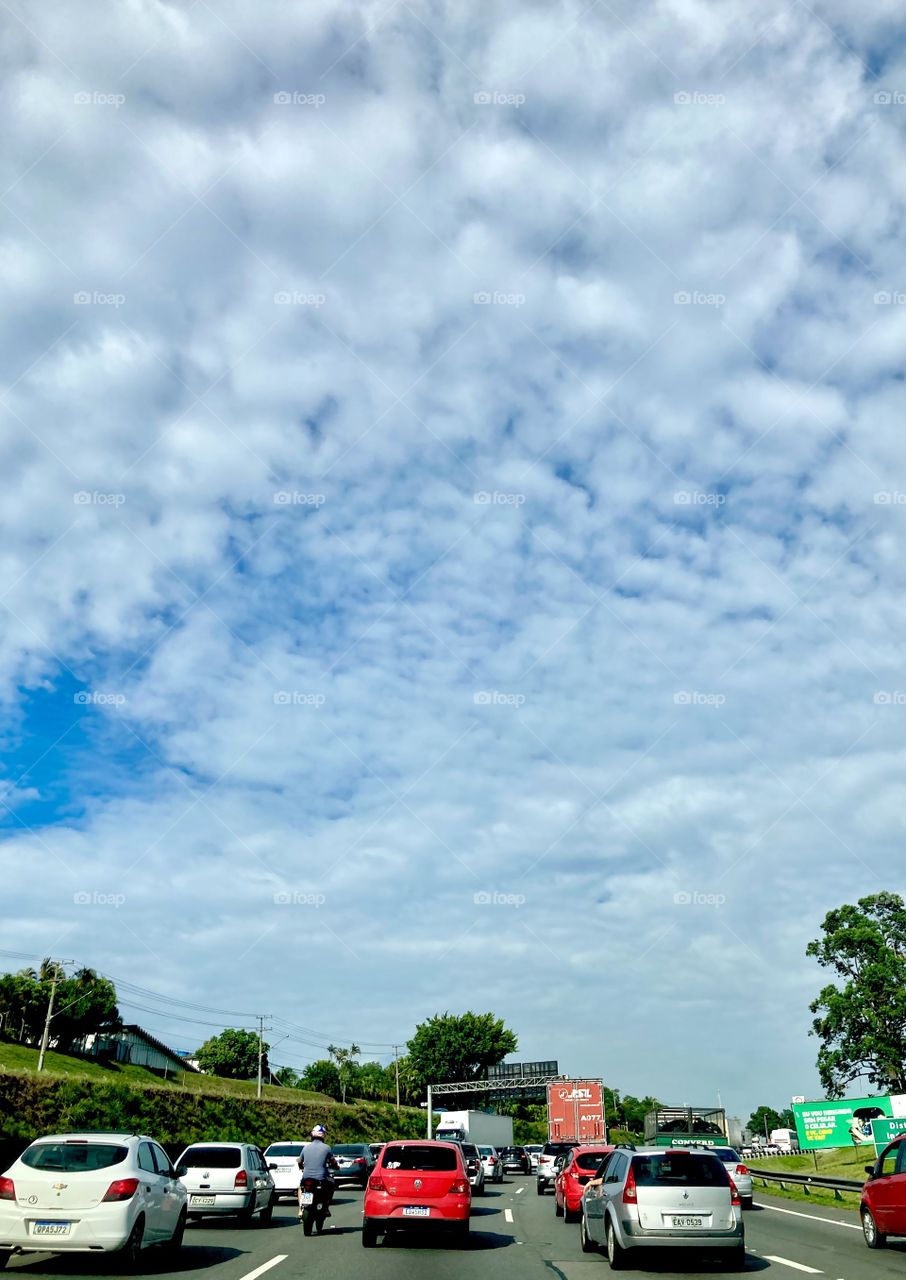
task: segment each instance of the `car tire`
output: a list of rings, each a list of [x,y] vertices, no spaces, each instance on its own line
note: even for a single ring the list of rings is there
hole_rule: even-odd
[[[741,1271],[745,1269],[746,1263],[746,1252],[744,1244],[738,1246],[728,1255],[727,1260],[728,1269],[734,1271]]]
[[[540,1179],[537,1184],[537,1194],[542,1197],[545,1193],[545,1187],[542,1181]]]
[[[0,1270],[5,1268],[12,1255],[11,1251],[5,1250],[0,1252]]]
[[[871,1249],[879,1249],[886,1247],[887,1239],[885,1234],[878,1231],[876,1222],[869,1208],[863,1207],[861,1214],[862,1229],[866,1245]]]
[[[269,1226],[273,1218],[274,1202],[273,1197],[259,1213],[258,1220],[259,1225],[264,1226]]]
[[[605,1232],[606,1248],[610,1269],[615,1271],[623,1269],[627,1264],[626,1251],[616,1238],[616,1234],[612,1222],[608,1219]]]
[[[571,1211],[564,1200],[563,1218],[565,1223],[571,1224],[577,1222],[580,1215],[574,1211]]]
[[[370,1221],[364,1220],[362,1230],[362,1246],[365,1248],[373,1248],[377,1246],[378,1240],[378,1233],[376,1228]]]
[[[465,1249],[469,1247],[470,1241],[470,1225],[468,1220],[455,1224],[453,1237],[456,1248]]]
[[[184,1208],[180,1214],[176,1228],[172,1236],[165,1246],[166,1252],[171,1255],[178,1254],[182,1246],[184,1234],[187,1222],[187,1214]]]
[[[247,1206],[240,1210],[237,1216],[240,1224],[247,1227],[253,1225],[255,1216],[255,1198],[253,1194]]]
[[[137,1270],[140,1264],[142,1252],[142,1244],[144,1232],[144,1217],[140,1215],[133,1226],[129,1236],[119,1253],[121,1260],[122,1269],[127,1275]]]
[[[559,1217],[563,1216],[564,1212],[563,1208],[557,1199],[555,1190],[555,1216]]]
[[[597,1245],[588,1233],[587,1222],[584,1212],[580,1218],[580,1244],[582,1252],[588,1254],[597,1252]]]
[[[753,1206],[753,1196],[747,1196],[745,1197],[741,1197],[741,1206],[743,1210],[751,1210]]]

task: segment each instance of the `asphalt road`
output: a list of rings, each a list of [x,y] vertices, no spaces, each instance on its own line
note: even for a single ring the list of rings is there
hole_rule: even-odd
[[[298,1280],[358,1280],[362,1275],[380,1280],[423,1280],[427,1269],[432,1280],[606,1280],[610,1273],[605,1257],[580,1253],[578,1227],[554,1216],[553,1196],[537,1197],[533,1178],[511,1178],[474,1200],[470,1246],[461,1250],[425,1240],[385,1243],[366,1253],[361,1247],[361,1191],[341,1188],[334,1202],[329,1232],[305,1239],[297,1220],[295,1207],[282,1202],[269,1227],[239,1227],[228,1221],[206,1221],[188,1228],[181,1257],[175,1266],[151,1251],[141,1273],[150,1276],[181,1276],[209,1280]],[[855,1214],[757,1195],[755,1208],[745,1213],[749,1276],[764,1273],[764,1280],[799,1280],[814,1275],[831,1280],[903,1280],[906,1272],[906,1241],[872,1253],[865,1247]],[[34,1255],[32,1260],[12,1259],[6,1273],[17,1280],[71,1277],[87,1280],[121,1275],[113,1258],[99,1266],[97,1258]],[[691,1258],[686,1262],[651,1259],[638,1274],[627,1269],[626,1276],[645,1275],[659,1278],[679,1275],[690,1280],[723,1274],[719,1263],[705,1264]]]

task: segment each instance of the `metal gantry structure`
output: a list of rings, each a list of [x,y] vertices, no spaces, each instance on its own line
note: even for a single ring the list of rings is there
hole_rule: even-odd
[[[427,1085],[427,1138],[432,1139],[433,1121],[433,1100],[435,1096],[452,1094],[505,1093],[518,1094],[529,1088],[544,1088],[552,1082],[568,1080],[567,1076],[540,1074],[536,1075],[508,1078],[500,1078],[431,1084]]]

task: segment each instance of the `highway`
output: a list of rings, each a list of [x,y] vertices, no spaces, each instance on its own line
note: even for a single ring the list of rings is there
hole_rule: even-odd
[[[206,1221],[189,1227],[177,1264],[152,1251],[146,1255],[141,1275],[195,1277],[199,1280],[297,1280],[352,1280],[363,1275],[381,1280],[423,1280],[428,1271],[432,1280],[602,1280],[610,1274],[605,1257],[581,1254],[578,1227],[554,1216],[553,1196],[537,1197],[533,1178],[511,1178],[474,1199],[470,1247],[461,1250],[423,1241],[384,1243],[368,1253],[361,1248],[361,1191],[341,1188],[334,1203],[330,1229],[321,1237],[304,1238],[294,1207],[282,1201],[269,1227],[241,1227],[231,1223]],[[801,1280],[808,1275],[837,1280],[904,1280],[906,1273],[906,1241],[872,1253],[865,1247],[855,1214],[757,1194],[755,1207],[745,1214],[748,1255],[746,1274],[774,1272],[764,1280]],[[122,1275],[113,1258],[99,1265],[97,1258],[35,1255],[11,1260],[6,1274],[25,1280],[77,1277],[82,1280]],[[652,1258],[638,1272],[628,1269],[626,1275],[682,1276],[689,1278],[722,1274],[720,1265]]]

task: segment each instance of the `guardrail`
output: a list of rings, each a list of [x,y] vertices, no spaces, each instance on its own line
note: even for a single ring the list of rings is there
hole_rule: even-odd
[[[842,1192],[861,1193],[864,1186],[864,1180],[855,1180],[794,1173],[763,1171],[748,1166],[753,1178],[760,1178],[765,1186],[770,1182],[778,1183],[784,1191],[786,1183],[800,1187],[809,1195],[809,1188],[834,1190],[835,1199],[843,1200]]]

